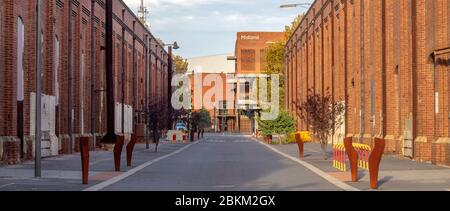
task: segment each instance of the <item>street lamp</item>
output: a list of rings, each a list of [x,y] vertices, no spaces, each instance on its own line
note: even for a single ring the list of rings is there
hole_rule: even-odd
[[[176,50],[180,48],[177,42],[176,41],[172,44],[164,44],[164,46],[168,46],[168,57],[169,55],[168,62],[168,93],[168,99],[167,104],[168,102],[169,116],[170,116],[169,121],[169,126],[172,127],[172,109],[171,104],[172,96],[172,87],[173,61],[173,49]]]
[[[171,46],[174,50],[178,50],[180,48],[177,42],[172,43],[174,44],[164,44],[164,46],[168,46],[170,50]]]
[[[313,4],[307,3],[299,3],[295,4],[285,4],[280,6],[280,8],[284,9],[287,8],[301,7],[304,8],[309,9],[309,7]]]
[[[41,12],[42,8],[41,4],[41,0],[38,0],[36,7],[36,37],[38,41],[36,43],[36,98],[35,107],[36,105],[35,126],[35,177],[39,179],[42,175],[41,158],[41,138],[42,134],[41,121],[41,84],[41,65],[42,61],[41,52],[42,45],[40,41],[42,37],[41,32],[42,23],[41,16]]]

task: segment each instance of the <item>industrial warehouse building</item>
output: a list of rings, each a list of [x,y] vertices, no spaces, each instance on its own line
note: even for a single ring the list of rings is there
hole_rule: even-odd
[[[305,16],[298,28],[286,45],[286,108],[298,117],[299,129],[306,130],[308,125],[299,118],[299,106],[307,99],[308,88],[318,93],[325,93],[329,87],[335,101],[346,102],[345,126],[338,133],[338,142],[344,137],[354,137],[355,141],[370,143],[375,136],[387,139],[386,151],[423,161],[446,165],[450,165],[450,55],[450,1],[446,0],[316,0]]]
[[[215,104],[213,109],[209,109],[213,122],[213,131],[220,132],[237,132],[245,134],[251,134],[255,133],[258,126],[255,118],[259,110],[260,106],[254,99],[250,99],[250,93],[255,92],[257,87],[256,80],[259,74],[263,74],[265,70],[266,58],[266,50],[270,45],[283,39],[285,34],[282,32],[238,32],[236,39],[235,52],[230,54],[207,56],[188,59],[189,66],[188,73],[190,76],[193,101],[193,109],[198,110],[205,107],[205,100],[212,100]],[[224,83],[216,83],[219,79]],[[216,93],[211,95],[212,92]]]
[[[42,102],[42,126],[43,134],[42,153],[44,157],[73,152],[78,150],[78,138],[84,136],[91,137],[91,148],[95,146],[106,132],[106,105],[105,30],[105,0],[74,0],[70,1],[60,0],[42,1],[42,29],[36,29],[36,2],[27,0],[1,0],[0,5],[0,131],[0,161],[4,164],[14,164],[24,160],[32,159],[34,152],[35,117],[36,30],[40,30],[42,34]],[[143,129],[144,117],[143,111],[148,102],[157,102],[168,99],[168,55],[163,46],[121,0],[115,0],[113,4],[114,58],[113,70],[115,85],[115,121],[116,133],[128,136],[139,128]]]

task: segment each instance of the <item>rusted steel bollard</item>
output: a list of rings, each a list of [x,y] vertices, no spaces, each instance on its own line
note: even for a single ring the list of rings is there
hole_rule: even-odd
[[[114,157],[115,167],[115,171],[119,172],[121,169],[121,154],[123,149],[124,141],[124,136],[116,136],[116,143],[114,149]]]
[[[82,184],[86,185],[88,184],[89,170],[89,158],[90,160],[89,153],[89,138],[87,137],[81,137],[80,140],[80,147],[82,166]]]
[[[296,139],[299,149],[299,157],[301,161],[304,157],[304,143],[303,141],[300,133],[296,133],[295,135]]]
[[[371,188],[374,189],[378,189],[378,184],[379,170],[381,161],[385,148],[386,143],[384,139],[375,138],[375,146],[369,158],[369,162],[370,180]]]
[[[349,137],[344,139],[344,145],[349,159],[351,172],[352,181],[355,182],[356,182],[359,180],[358,175],[358,154],[356,150],[355,150],[353,146],[353,142],[352,137]]]
[[[133,134],[131,135],[131,139],[128,145],[127,146],[127,166],[132,166],[132,159],[133,153],[135,146],[135,145],[137,141],[136,136],[137,135]]]

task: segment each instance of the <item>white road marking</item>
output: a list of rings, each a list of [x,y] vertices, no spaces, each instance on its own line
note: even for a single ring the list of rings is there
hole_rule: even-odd
[[[113,178],[96,185],[91,187],[84,190],[82,191],[99,191],[120,181],[125,179],[150,166],[162,160],[180,153],[194,145],[195,145],[201,142],[197,141],[169,154],[153,160],[147,162],[122,174]]]
[[[0,189],[3,188],[13,185],[15,185],[15,183],[12,183],[8,184],[2,185],[1,184]]]
[[[232,185],[220,185],[216,186],[213,186],[213,188],[233,188],[236,186]]]
[[[346,191],[360,191],[360,190],[341,181],[333,177],[325,172],[310,164],[304,161],[302,161],[296,158],[284,153],[273,147],[263,143],[258,140],[253,138],[253,140],[262,145],[265,146],[275,152],[289,159],[302,165],[313,172],[334,185]]]

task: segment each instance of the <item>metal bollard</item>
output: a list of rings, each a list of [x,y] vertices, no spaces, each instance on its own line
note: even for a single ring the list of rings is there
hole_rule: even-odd
[[[123,149],[124,141],[124,136],[116,136],[116,143],[114,149],[114,157],[115,167],[115,171],[119,172],[121,169],[121,154]]]
[[[351,173],[352,179],[353,182],[357,182],[359,180],[358,175],[358,154],[356,150],[354,149],[353,145],[353,141],[351,137],[349,137],[344,139],[344,143],[345,149],[347,153],[349,160]]]
[[[378,189],[378,184],[379,170],[382,157],[385,149],[386,141],[383,139],[376,138],[375,141],[375,146],[370,156],[369,161],[370,180],[370,184],[372,189]]]
[[[137,135],[133,134],[131,135],[131,139],[127,146],[127,166],[131,167],[132,165],[132,159],[133,153],[137,140],[136,136]]]
[[[82,183],[83,185],[87,185],[88,184],[89,170],[89,158],[90,160],[89,151],[89,138],[87,137],[81,137],[80,140],[80,147],[82,166]]]
[[[303,141],[300,133],[296,133],[295,135],[299,150],[299,157],[301,161],[304,157],[304,143]]]

